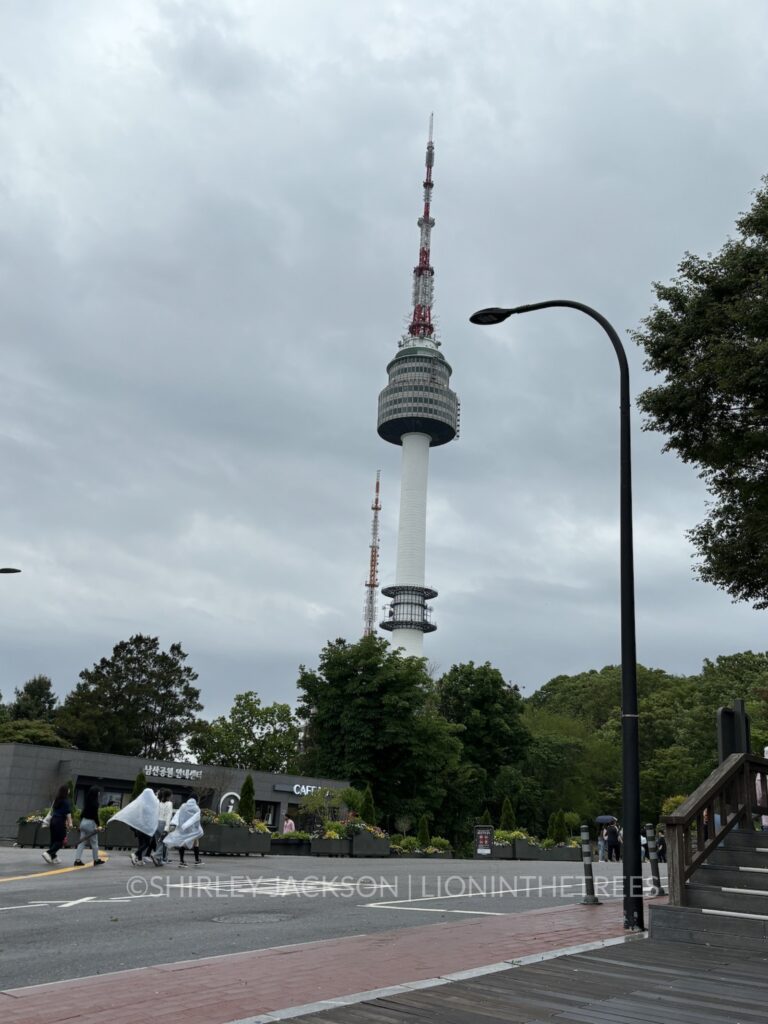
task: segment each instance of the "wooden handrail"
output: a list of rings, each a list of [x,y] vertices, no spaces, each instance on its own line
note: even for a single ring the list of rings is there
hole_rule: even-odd
[[[753,816],[768,812],[768,759],[752,754],[731,754],[673,813],[664,817],[667,841],[669,892],[671,904],[683,906],[686,902],[686,882],[720,844],[728,833],[738,825],[749,832],[753,830]]]

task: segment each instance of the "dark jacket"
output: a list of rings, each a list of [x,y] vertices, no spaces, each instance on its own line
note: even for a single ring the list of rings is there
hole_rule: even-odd
[[[71,814],[71,804],[69,798],[62,798],[64,799],[54,801],[51,811],[51,818],[65,818]]]

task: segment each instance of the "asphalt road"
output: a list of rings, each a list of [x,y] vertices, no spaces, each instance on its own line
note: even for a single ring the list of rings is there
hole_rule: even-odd
[[[388,930],[472,916],[500,915],[580,901],[583,892],[581,863],[450,860],[317,858],[279,856],[257,857],[208,857],[202,867],[133,868],[126,853],[112,852],[104,866],[57,871],[44,863],[39,850],[0,848],[0,990],[151,965]],[[616,900],[616,917],[622,916],[620,864],[594,865],[599,897]],[[63,852],[64,865],[72,865],[72,852]]]

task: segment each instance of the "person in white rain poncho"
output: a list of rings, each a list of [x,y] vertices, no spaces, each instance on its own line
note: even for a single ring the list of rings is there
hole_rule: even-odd
[[[166,836],[165,845],[170,848],[174,847],[179,849],[180,866],[184,866],[184,849],[193,849],[195,864],[200,864],[199,839],[204,835],[201,823],[201,814],[199,806],[194,798],[189,798],[175,813],[171,821],[171,825],[176,827]]]
[[[144,864],[150,857],[154,860],[152,853],[156,840],[160,813],[160,805],[157,797],[152,790],[147,788],[142,793],[113,816],[113,820],[125,822],[136,834],[138,838],[138,848],[131,858],[133,865]]]

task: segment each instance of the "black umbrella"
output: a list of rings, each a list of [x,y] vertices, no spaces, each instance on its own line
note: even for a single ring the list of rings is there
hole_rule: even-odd
[[[617,820],[614,815],[600,815],[595,819],[596,823],[601,824],[606,824],[614,822]]]

